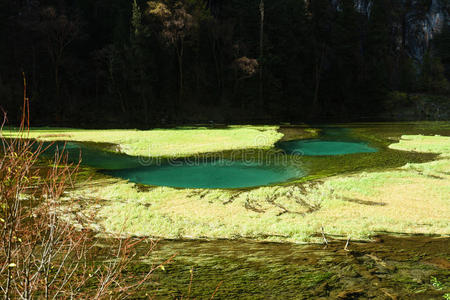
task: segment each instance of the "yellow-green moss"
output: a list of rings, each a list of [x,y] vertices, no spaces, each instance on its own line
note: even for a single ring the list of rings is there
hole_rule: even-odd
[[[192,127],[186,128],[182,127],[173,129],[133,130],[96,130],[80,129],[58,128],[32,128],[26,137],[33,138],[42,141],[71,141],[105,143],[116,144],[118,147],[114,150],[118,150],[129,155],[140,156],[167,157],[187,156],[200,153],[253,148],[270,148],[284,135],[277,131],[278,126],[231,126],[224,129],[210,129],[203,127]],[[13,128],[8,128],[3,130],[2,134],[6,137],[13,137],[17,135],[17,131]]]

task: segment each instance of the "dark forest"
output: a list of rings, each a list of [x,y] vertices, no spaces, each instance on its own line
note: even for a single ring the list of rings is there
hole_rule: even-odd
[[[446,18],[438,28],[411,38],[411,28],[422,26],[435,1],[400,1],[378,0],[361,10],[361,1],[347,0],[332,1],[326,0],[215,0],[155,1],[123,0],[0,0],[0,106],[7,111],[10,124],[16,122],[21,114],[23,74],[27,77],[33,125],[47,125],[97,127],[136,127],[145,128],[170,124],[220,122],[232,123],[264,122],[341,121],[376,120],[390,107],[386,100],[403,103],[418,95],[439,95],[447,98],[449,93],[450,63],[450,30]],[[440,1],[441,16],[448,16],[449,6],[446,1]]]

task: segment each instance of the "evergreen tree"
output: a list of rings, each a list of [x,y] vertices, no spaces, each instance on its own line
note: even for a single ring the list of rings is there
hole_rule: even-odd
[[[134,0],[132,6],[132,13],[131,22],[132,30],[133,36],[132,34],[132,39],[136,39],[138,35],[139,35],[142,28],[142,13],[140,8],[138,5],[136,0]]]
[[[436,52],[435,54],[440,57],[442,63],[444,67],[444,72],[447,79],[450,79],[450,26],[449,24],[445,24],[441,32],[434,39],[433,44],[435,48]]]
[[[309,10],[311,14],[311,33],[313,49],[313,57],[314,63],[312,73],[314,77],[314,95],[312,101],[312,115],[320,115],[322,108],[327,105],[320,101],[320,93],[323,73],[330,53],[331,39],[331,33],[333,29],[334,22],[333,17],[333,10],[329,0],[315,0],[309,2]]]
[[[332,48],[334,51],[334,63],[332,73],[332,81],[331,83],[334,87],[339,105],[339,110],[341,114],[346,114],[346,107],[356,107],[353,105],[358,104],[361,78],[360,78],[362,62],[361,49],[361,39],[362,33],[360,25],[363,19],[360,13],[357,11],[353,0],[341,0],[339,3],[339,9],[336,22],[333,33],[333,41]]]
[[[393,66],[393,56],[392,49],[393,45],[392,36],[392,12],[391,1],[387,0],[376,0],[373,4],[370,14],[368,24],[367,37],[365,41],[364,50],[365,67],[364,72],[367,92],[371,95],[378,97],[383,96],[390,88],[390,77]]]
[[[421,67],[420,82],[420,86],[423,92],[438,93],[449,93],[449,83],[445,77],[444,72],[444,67],[439,57],[432,56],[429,50],[424,57],[423,62]]]

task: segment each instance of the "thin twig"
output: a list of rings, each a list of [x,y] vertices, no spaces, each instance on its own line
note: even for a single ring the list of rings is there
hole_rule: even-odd
[[[222,285],[223,281],[219,282],[219,283],[216,288],[210,299],[212,300],[215,296],[221,285]]]
[[[193,278],[194,268],[192,267],[190,271],[190,280],[188,290],[188,295],[187,297],[189,300],[190,296],[191,290]]]
[[[346,251],[350,251],[348,248],[349,243],[350,239],[350,236],[349,236],[345,245],[344,250]]]

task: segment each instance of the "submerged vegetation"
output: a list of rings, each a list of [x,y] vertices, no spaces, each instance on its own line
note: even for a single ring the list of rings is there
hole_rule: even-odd
[[[193,280],[191,296],[198,299],[209,298],[209,291],[214,289],[219,281],[223,281],[218,294],[219,298],[260,299],[275,298],[282,299],[394,299],[441,299],[450,292],[450,272],[448,268],[449,255],[447,238],[421,236],[395,237],[383,235],[377,237],[376,242],[367,243],[351,241],[344,251],[346,241],[330,241],[326,248],[322,245],[298,245],[287,243],[261,243],[253,241],[225,240],[204,241],[192,240],[161,241],[158,249],[149,257],[149,261],[160,261],[170,253],[179,253],[174,259],[174,263],[167,266],[165,271],[156,272],[155,277],[161,284],[157,287],[162,295],[173,298],[186,293],[190,275],[193,270]]]

